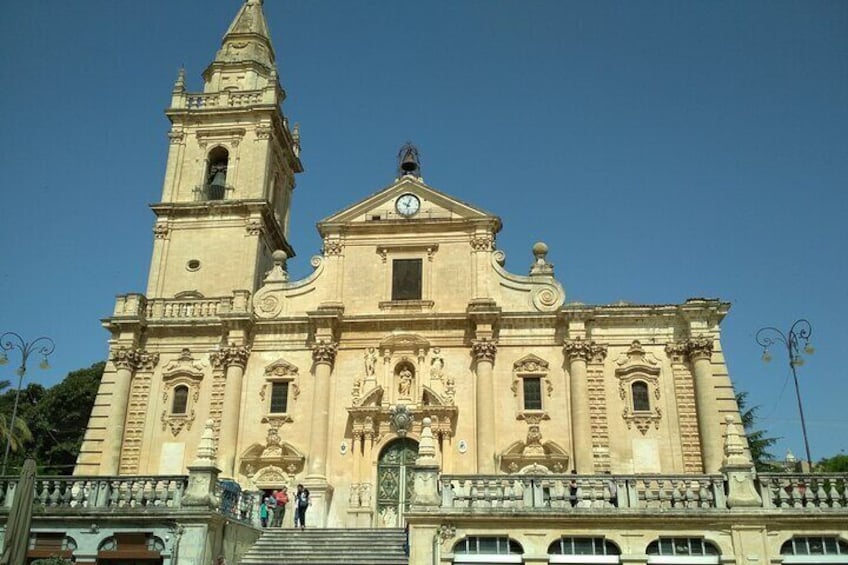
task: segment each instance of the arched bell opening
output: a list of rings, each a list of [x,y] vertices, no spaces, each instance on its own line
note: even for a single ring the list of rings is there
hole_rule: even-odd
[[[206,196],[206,200],[222,200],[226,197],[227,181],[227,177],[229,162],[229,153],[226,148],[219,146],[212,149],[208,155],[208,163],[204,186],[204,191]]]

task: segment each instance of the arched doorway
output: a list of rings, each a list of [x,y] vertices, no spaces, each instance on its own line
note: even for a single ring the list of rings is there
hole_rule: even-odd
[[[378,463],[377,482],[377,526],[382,527],[401,527],[403,523],[403,515],[410,505],[414,484],[414,463],[417,456],[418,442],[408,438],[399,438],[389,443],[381,452]]]

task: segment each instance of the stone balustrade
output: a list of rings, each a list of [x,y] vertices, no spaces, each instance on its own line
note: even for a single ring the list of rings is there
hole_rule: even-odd
[[[479,508],[528,509],[616,508],[662,509],[685,508],[725,508],[724,479],[720,476],[694,475],[617,476],[605,475],[525,475],[511,476],[497,475],[453,476],[443,475],[440,480],[442,496],[442,508],[472,509]]]
[[[172,104],[172,108],[203,109],[221,109],[241,107],[263,103],[274,103],[274,91],[270,90],[236,91],[225,91],[213,93],[183,93],[176,96]]]
[[[137,509],[146,511],[155,508],[178,508],[188,481],[186,476],[92,477],[68,476],[58,477],[36,477],[33,494],[33,503],[41,507],[46,511],[58,510],[113,509]],[[19,478],[0,478],[0,508],[11,506]]]
[[[121,477],[99,476],[40,476],[35,479],[33,494],[34,509],[41,514],[71,514],[109,511],[129,514],[148,513],[157,511],[172,512],[184,507],[182,503],[189,481],[189,476],[131,476]],[[223,480],[216,483],[215,494],[218,504],[217,511],[229,519],[257,526],[260,494],[241,490],[236,482]],[[20,477],[0,477],[0,514],[7,512],[12,505]]]
[[[848,508],[848,473],[807,474],[803,473],[761,473],[759,477],[760,493],[765,507],[774,508]]]
[[[173,299],[155,299],[148,302],[146,314],[148,319],[198,318],[210,318],[215,317],[222,311],[231,310],[232,298],[219,298]]]

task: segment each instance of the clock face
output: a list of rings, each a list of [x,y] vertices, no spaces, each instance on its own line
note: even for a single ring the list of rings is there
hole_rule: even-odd
[[[418,197],[410,193],[402,195],[397,199],[395,207],[397,211],[401,216],[410,217],[416,214],[420,208],[420,201]]]

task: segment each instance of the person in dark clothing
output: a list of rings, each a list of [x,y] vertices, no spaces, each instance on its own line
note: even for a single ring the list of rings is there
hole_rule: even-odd
[[[294,524],[296,529],[299,525],[301,529],[305,529],[305,517],[307,508],[311,503],[309,490],[305,488],[302,484],[297,484],[297,491],[295,494],[295,519]]]

